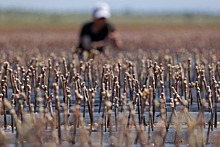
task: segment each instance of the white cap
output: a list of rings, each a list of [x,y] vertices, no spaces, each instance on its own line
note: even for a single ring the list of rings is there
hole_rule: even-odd
[[[97,19],[102,18],[110,18],[111,16],[110,9],[108,4],[104,2],[98,2],[93,9],[92,16],[93,14],[93,17]]]

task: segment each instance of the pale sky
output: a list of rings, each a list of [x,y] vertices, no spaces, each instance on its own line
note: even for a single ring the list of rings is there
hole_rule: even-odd
[[[113,11],[124,11],[128,10],[133,11],[139,11],[139,12],[143,11],[148,12],[148,11],[153,12],[204,12],[215,13],[220,14],[220,0],[106,0],[107,4],[108,2],[112,10]],[[56,12],[63,11],[61,12],[76,11],[85,11],[87,12],[91,10],[93,5],[98,1],[96,0],[0,0],[0,9],[22,9],[40,11],[49,11]]]

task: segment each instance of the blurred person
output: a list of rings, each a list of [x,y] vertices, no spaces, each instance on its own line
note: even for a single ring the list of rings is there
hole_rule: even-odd
[[[114,27],[108,20],[111,16],[110,8],[109,8],[108,4],[103,2],[98,2],[93,9],[92,14],[92,21],[90,21],[84,24],[83,25],[80,32],[79,37],[78,53],[82,56],[84,52],[90,53],[88,54],[93,54],[94,51],[100,53],[104,53],[106,47],[112,44],[115,48],[120,49],[121,47],[121,41]]]

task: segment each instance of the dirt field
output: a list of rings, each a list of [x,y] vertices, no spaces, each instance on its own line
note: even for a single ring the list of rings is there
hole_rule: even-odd
[[[160,49],[173,48],[214,48],[216,49],[220,47],[219,38],[220,40],[220,27],[204,26],[203,27],[199,26],[164,26],[148,27],[150,26],[140,28],[136,27],[130,28],[129,26],[121,27],[116,27],[121,37],[124,42],[124,48],[140,48],[147,49],[162,48]],[[69,49],[77,44],[79,29],[74,28],[56,27],[52,28],[48,27],[37,28],[33,27],[34,28],[17,28],[2,30],[0,29],[1,36],[0,37],[0,49],[6,48],[10,49],[17,48],[48,48]]]
[[[149,27],[149,26],[140,28],[136,27],[129,28],[131,27],[118,27],[117,29],[123,41],[123,46],[122,51],[133,51],[140,50],[152,52],[155,51],[160,50],[160,54],[161,53],[169,48],[169,52],[177,51],[183,48],[190,51],[190,52],[196,49],[211,53],[211,50],[219,52],[220,44],[220,27],[204,26],[163,26]],[[33,27],[31,28],[26,28],[0,29],[0,49],[3,54],[8,52],[12,52],[16,51],[18,55],[22,56],[26,54],[28,55],[26,57],[32,56],[36,57],[38,55],[43,56],[47,56],[52,52],[57,55],[64,55],[70,53],[77,45],[79,29],[74,28],[56,27],[51,28],[49,27],[45,27],[37,28]],[[3,63],[4,58],[1,58],[1,60]]]
[[[123,50],[134,50],[141,49],[145,50],[166,49],[177,50],[181,48],[185,48],[191,51],[193,48],[209,50],[212,49],[218,50],[220,47],[220,23],[218,17],[198,16],[157,16],[113,16],[112,21],[119,33],[124,43]],[[4,13],[0,14],[0,50],[3,51],[14,50],[18,51],[25,50],[25,51],[38,49],[41,53],[47,54],[53,52],[59,54],[65,50],[69,51],[77,45],[79,31],[82,23],[91,18],[87,16],[51,15],[20,13],[14,13]]]

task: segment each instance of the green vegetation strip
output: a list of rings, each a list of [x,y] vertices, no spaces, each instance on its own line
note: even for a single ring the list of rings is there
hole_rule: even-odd
[[[32,13],[25,12],[7,11],[9,12],[2,11],[0,14],[0,28],[20,27],[47,26],[59,26],[74,27],[78,27],[84,22],[91,19],[90,15],[88,14],[58,14],[40,13],[36,13],[32,12]],[[130,15],[114,15],[111,19],[111,21],[120,26],[129,26],[133,27],[138,26],[136,27],[147,26],[153,26],[182,25],[188,25],[211,26],[220,26],[220,16],[202,15],[185,14],[183,15],[132,15],[128,14]]]

